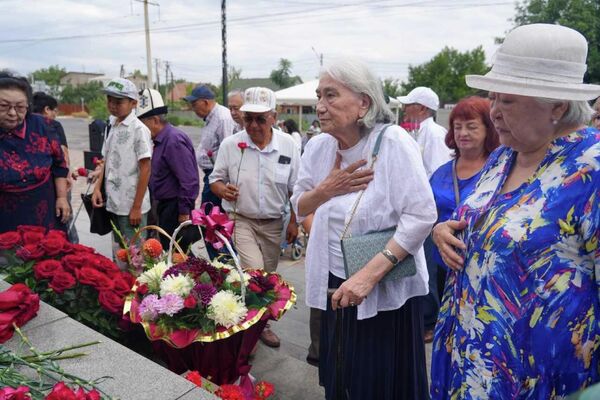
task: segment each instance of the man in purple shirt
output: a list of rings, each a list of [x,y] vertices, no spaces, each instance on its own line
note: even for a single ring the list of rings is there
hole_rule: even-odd
[[[145,89],[141,93],[137,111],[138,118],[149,128],[154,144],[149,185],[152,198],[157,201],[158,225],[171,235],[177,226],[190,218],[190,211],[194,208],[195,202],[199,194],[199,174],[192,142],[186,133],[176,128],[166,121],[165,116],[168,111],[159,92],[153,89]],[[194,241],[199,239],[198,231],[192,227],[186,227],[183,231],[183,237],[179,243],[185,251]],[[160,237],[162,245],[166,249],[169,242],[167,238]]]

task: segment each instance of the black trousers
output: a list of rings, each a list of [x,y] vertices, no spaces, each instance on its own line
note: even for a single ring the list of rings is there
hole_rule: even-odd
[[[157,206],[158,225],[170,235],[172,235],[175,230],[179,225],[178,219],[179,215],[178,201],[175,197],[174,199],[163,200],[159,200]],[[197,226],[188,226],[182,229],[175,240],[179,240],[179,244],[185,252],[188,250],[189,246],[200,239],[200,235]],[[165,250],[168,250],[169,240],[161,234],[160,240],[162,245]]]

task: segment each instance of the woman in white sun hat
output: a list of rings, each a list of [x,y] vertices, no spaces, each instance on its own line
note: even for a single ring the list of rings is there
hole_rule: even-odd
[[[467,398],[472,399],[541,399],[560,398],[600,380],[600,308],[599,299],[600,269],[600,131],[585,126],[593,112],[587,102],[600,94],[600,86],[581,83],[586,69],[587,41],[578,31],[557,25],[536,24],[519,27],[510,32],[496,54],[491,71],[484,76],[466,76],[470,87],[490,91],[491,117],[503,146],[491,154],[474,191],[455,211],[453,219],[434,227],[433,236],[444,261],[452,270],[448,276],[433,346],[431,395],[433,399]]]

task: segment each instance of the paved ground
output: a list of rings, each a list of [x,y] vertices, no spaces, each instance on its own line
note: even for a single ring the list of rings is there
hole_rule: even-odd
[[[252,362],[253,366],[251,374],[259,380],[267,380],[275,385],[277,394],[276,399],[305,400],[318,400],[324,398],[323,391],[318,384],[317,368],[311,366],[305,362],[309,341],[309,311],[304,302],[304,259],[294,262],[286,254],[280,261],[278,272],[293,285],[298,296],[298,302],[279,322],[272,324],[272,328],[281,338],[282,343],[280,349],[273,349],[260,344]],[[58,118],[64,127],[70,147],[72,169],[83,166],[83,151],[89,148],[87,120],[70,118]],[[89,233],[89,219],[83,209],[76,222],[81,243],[94,247],[103,254],[110,256],[111,248],[109,236],[100,236]],[[87,186],[83,179],[79,179],[73,187],[73,207],[76,212],[80,202],[79,193],[85,192]],[[196,145],[199,138],[199,128],[183,127]],[[427,346],[428,370],[430,364],[431,346]]]

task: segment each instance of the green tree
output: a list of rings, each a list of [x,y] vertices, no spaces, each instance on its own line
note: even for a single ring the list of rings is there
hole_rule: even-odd
[[[476,91],[468,87],[465,82],[465,75],[470,74],[483,74],[487,72],[488,68],[485,62],[485,53],[481,46],[472,50],[462,53],[453,48],[446,47],[439,53],[433,57],[430,61],[418,66],[409,66],[408,82],[402,84],[402,92],[407,93],[414,88],[418,86],[424,86],[429,87],[437,93],[442,104],[456,102],[462,98],[476,93]]]
[[[67,74],[66,69],[61,67],[58,65],[52,65],[51,67],[39,69],[31,73],[32,80],[37,81],[44,81],[51,89],[52,95],[57,95],[59,91],[60,80]]]
[[[384,94],[390,97],[395,98],[401,95],[402,93],[401,86],[401,82],[397,79],[389,77],[383,80],[382,85],[383,83],[383,88]]]
[[[272,70],[270,77],[271,80],[282,88],[290,87],[303,82],[299,76],[292,76],[291,73],[292,66],[292,62],[284,58],[279,60],[278,69]]]
[[[85,104],[93,102],[96,99],[105,97],[101,91],[103,87],[102,83],[93,81],[88,83],[76,86],[69,84],[64,87],[61,93],[60,98],[61,102],[72,104],[80,104],[82,98]]]
[[[516,26],[534,23],[545,23],[558,24],[575,29],[585,36],[588,41],[588,70],[585,78],[586,82],[600,82],[600,0],[526,0],[516,4],[516,14],[514,21]]]

